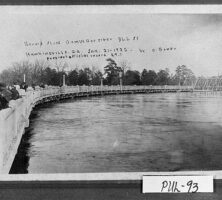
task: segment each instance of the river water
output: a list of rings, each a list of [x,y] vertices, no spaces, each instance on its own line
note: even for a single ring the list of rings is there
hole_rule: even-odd
[[[34,110],[31,119],[30,126],[26,131],[10,173],[65,173],[88,172],[116,172],[139,171],[166,171],[189,170],[213,170],[222,169],[222,95],[209,93],[163,93],[161,94],[146,94],[116,95],[97,97],[83,98],[71,100],[67,100],[60,103],[51,103]]]

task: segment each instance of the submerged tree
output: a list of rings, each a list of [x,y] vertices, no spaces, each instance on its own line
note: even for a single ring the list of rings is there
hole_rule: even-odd
[[[92,80],[91,84],[94,85],[100,85],[101,84],[101,80],[103,75],[101,71],[98,70],[94,72],[92,76]]]
[[[149,70],[148,72],[145,68],[142,72],[141,77],[141,84],[144,85],[155,85],[157,77],[157,75],[155,71],[153,70]]]
[[[68,85],[78,85],[78,77],[79,73],[78,75],[78,69],[73,69],[75,70],[71,70],[68,74],[68,80],[67,81]]]
[[[161,70],[163,69],[159,70],[159,72],[157,74],[156,85],[165,85],[169,84],[170,79],[169,70],[167,67],[165,70]]]
[[[81,69],[79,70],[78,81],[78,85],[89,85],[90,84],[90,80],[88,74],[89,70],[87,69]]]
[[[175,82],[179,85],[185,85],[191,83],[190,85],[194,82],[195,78],[195,76],[191,69],[188,68],[184,65],[180,66],[179,65],[176,69],[175,78],[174,76]]]
[[[49,67],[48,66],[45,70],[44,81],[42,83],[38,83],[38,84],[42,84],[53,85],[59,86],[61,84],[61,80],[59,75],[57,71],[55,70],[57,69],[53,69]]]
[[[140,73],[137,71],[127,70],[125,74],[124,78],[123,82],[124,80],[124,85],[140,85]]]
[[[115,85],[119,84],[119,77],[123,70],[122,71],[121,67],[118,67],[116,62],[113,59],[109,58],[105,60],[109,62],[108,63],[104,68],[105,74],[107,74],[106,80],[109,85]]]

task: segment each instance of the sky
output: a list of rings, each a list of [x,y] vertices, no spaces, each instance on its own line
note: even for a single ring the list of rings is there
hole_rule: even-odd
[[[53,60],[48,61],[54,64],[56,61],[62,63],[67,62],[73,69],[77,66],[95,66],[102,70],[107,63],[106,59],[110,57],[120,64],[125,61],[131,69],[141,71],[145,68],[157,71],[161,69],[169,68],[170,72],[174,73],[176,67],[180,65],[185,65],[193,71],[198,76],[202,75],[207,76],[222,74],[222,14],[165,14],[133,13],[101,13],[83,13],[67,12],[64,7],[57,8],[57,12],[43,12],[36,8],[36,12],[17,12],[5,9],[4,12],[0,12],[0,72],[4,69],[8,68],[15,62],[20,62],[26,60],[32,62],[36,59],[47,60],[47,56],[43,55],[39,56],[27,56],[27,53],[44,52],[63,52],[65,51],[70,52],[79,50],[82,54],[99,54],[109,51],[106,56],[82,58],[69,58]],[[70,42],[83,39],[85,43],[79,44]],[[113,40],[99,42],[97,41],[103,38],[110,38]],[[59,44],[51,45],[47,45],[47,41],[54,42],[59,42]],[[25,41],[29,44],[38,43],[42,42],[42,45],[30,45],[26,46]],[[128,52],[123,52],[119,55],[120,49],[126,48]],[[120,38],[123,39],[129,38],[129,41],[119,41]],[[118,56],[113,56],[114,50],[118,52]],[[95,41],[91,43],[86,43],[87,39]],[[94,53],[87,53],[91,49]],[[168,48],[170,50],[163,50]]]

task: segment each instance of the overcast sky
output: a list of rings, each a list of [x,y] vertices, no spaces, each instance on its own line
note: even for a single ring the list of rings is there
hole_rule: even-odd
[[[57,13],[35,12],[37,13],[27,12],[23,13],[7,12],[0,12],[0,71],[10,66],[12,62],[18,62],[24,60],[28,60],[32,61],[37,58],[28,58],[25,53],[27,52],[46,51],[55,51],[75,49],[79,49],[86,52],[89,48],[102,50],[106,48],[112,49],[118,47],[126,47],[132,50],[132,52],[125,53],[121,56],[113,58],[118,63],[126,59],[131,65],[131,69],[142,71],[143,68],[152,69],[157,71],[160,69],[169,68],[172,73],[178,65],[185,65],[191,69],[197,75],[204,75],[206,76],[222,74],[222,14],[121,14],[80,14],[59,12],[59,8]],[[33,42],[61,41],[62,42],[74,40],[106,38],[107,37],[114,38],[115,40],[108,42],[89,44],[58,45],[37,47],[25,47],[24,41]],[[69,63],[73,66],[82,64],[95,65],[102,69],[106,63],[104,56],[99,58],[74,58],[60,61]],[[132,38],[137,35],[139,40],[119,43],[117,39],[119,36]],[[158,51],[152,52],[152,48],[158,50],[159,47],[166,48],[172,47],[176,49],[170,51],[160,52]],[[145,53],[139,53],[139,49],[145,49]],[[37,59],[47,59],[43,55]]]

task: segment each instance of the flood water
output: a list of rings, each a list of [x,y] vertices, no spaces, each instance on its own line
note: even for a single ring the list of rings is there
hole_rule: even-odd
[[[163,171],[194,170],[213,170],[222,169],[222,95],[209,93],[163,93],[161,94],[146,94],[116,95],[97,97],[83,98],[64,101],[60,103],[51,103],[34,110],[32,116],[30,126],[26,131],[21,144],[10,173],[61,173],[94,172]]]

